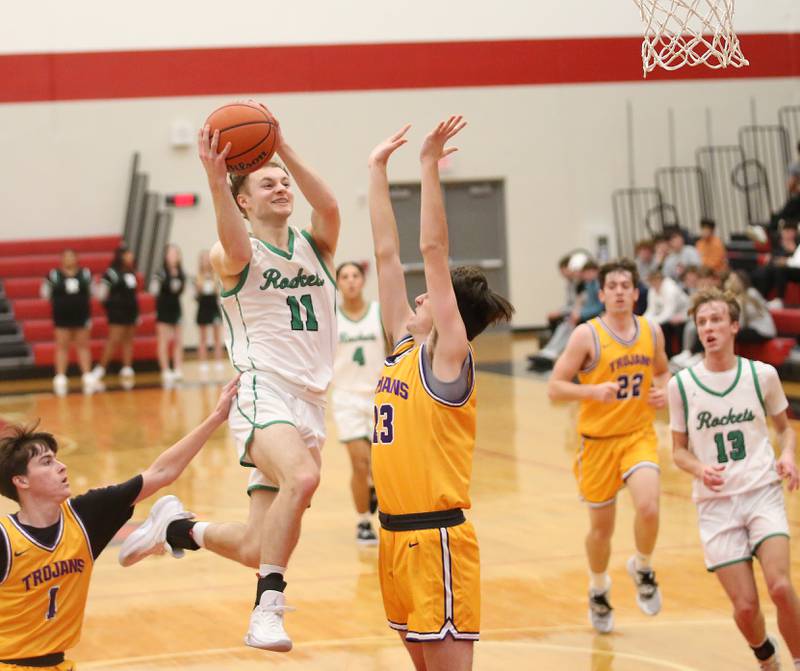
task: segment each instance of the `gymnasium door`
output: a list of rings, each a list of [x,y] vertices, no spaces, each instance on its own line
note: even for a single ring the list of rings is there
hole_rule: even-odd
[[[491,287],[501,295],[508,296],[507,257],[505,227],[504,186],[501,180],[483,180],[479,181],[449,183],[443,184],[445,208],[449,226],[450,266],[476,265],[484,271]],[[392,184],[390,193],[399,230],[401,257],[405,270],[409,301],[425,291],[424,271],[419,245],[420,184]]]

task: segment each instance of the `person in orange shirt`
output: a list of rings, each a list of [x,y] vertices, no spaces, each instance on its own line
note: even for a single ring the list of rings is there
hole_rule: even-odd
[[[717,272],[724,272],[727,268],[727,261],[725,245],[719,237],[715,235],[715,222],[710,219],[702,219],[700,224],[701,232],[701,237],[697,241],[695,246],[700,256],[703,265],[712,269]]]

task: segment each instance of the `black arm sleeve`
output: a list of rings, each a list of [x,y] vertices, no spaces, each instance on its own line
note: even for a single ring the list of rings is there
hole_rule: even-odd
[[[8,543],[8,539],[3,530],[0,530],[0,581],[2,581],[5,576],[8,569],[8,554],[10,550],[7,544]]]
[[[103,488],[93,489],[70,500],[73,509],[82,522],[90,539],[93,557],[97,558],[116,533],[132,516],[134,503],[142,489],[143,483],[143,475],[138,475],[123,483]]]

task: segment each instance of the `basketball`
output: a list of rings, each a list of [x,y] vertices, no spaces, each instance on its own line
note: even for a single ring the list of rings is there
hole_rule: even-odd
[[[238,102],[225,105],[212,112],[206,121],[209,126],[211,136],[217,129],[220,133],[218,148],[221,152],[227,143],[231,142],[231,149],[226,159],[227,168],[229,172],[241,174],[249,173],[257,169],[271,159],[274,153],[277,139],[276,120],[262,107],[255,103]]]

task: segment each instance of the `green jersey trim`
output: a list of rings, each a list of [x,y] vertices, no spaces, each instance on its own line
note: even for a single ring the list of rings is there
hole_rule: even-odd
[[[220,304],[220,308],[225,319],[226,324],[230,333],[231,340],[230,351],[231,363],[234,368],[239,372],[243,372],[243,369],[237,365],[234,359],[234,346],[235,342],[234,333],[230,319],[224,306]]]
[[[291,260],[293,256],[295,236],[293,228],[289,225],[288,230],[288,251],[283,250],[263,240],[256,238],[256,239],[274,253],[288,260]]]
[[[341,315],[347,321],[353,324],[357,324],[361,323],[366,320],[370,313],[372,307],[372,303],[368,303],[367,308],[363,315],[360,319],[355,320],[350,318],[341,308],[337,309],[337,313]]]
[[[718,392],[710,389],[701,382],[690,367],[689,369],[689,373],[697,385],[704,391],[712,395],[719,397],[723,397],[730,393],[737,385],[741,376],[742,366],[742,362],[741,357],[737,357],[737,373],[732,383],[729,388],[722,392]]]
[[[689,428],[688,417],[688,402],[685,390],[681,377],[680,372],[674,376],[677,382],[682,399],[684,408],[684,415],[686,430],[687,435]]]
[[[236,286],[229,290],[222,290],[219,295],[223,298],[237,294],[241,290],[245,283],[249,273],[250,263],[248,263],[241,272]]]
[[[765,415],[767,414],[765,402],[762,393],[756,372],[753,360],[748,360],[750,367],[753,379],[756,392],[763,411]]]
[[[767,535],[760,539],[754,546],[752,552],[752,557],[757,557],[757,552],[761,545],[767,540],[771,538],[778,537],[784,537],[788,539],[790,538],[789,534],[784,532],[776,532]]]
[[[739,563],[746,562],[752,562],[752,556],[749,556],[740,558],[721,563],[707,568],[707,571],[712,573],[719,569]]]
[[[306,240],[308,241],[318,260],[323,269],[335,288],[338,288],[335,280],[327,266],[323,260],[320,252],[310,233],[306,230],[302,230],[301,233]]]

